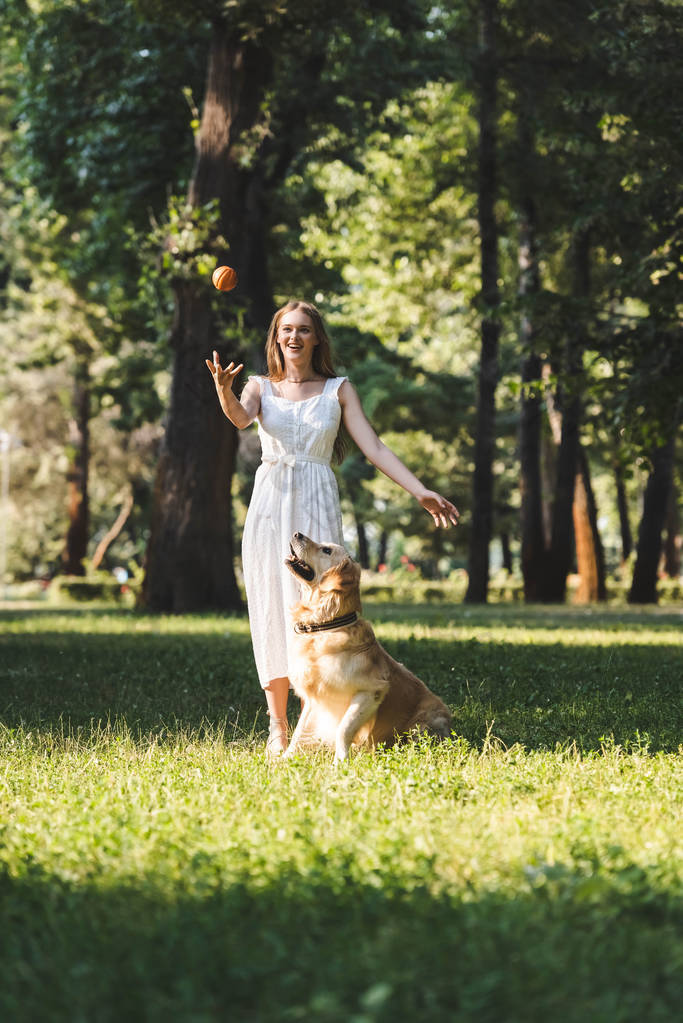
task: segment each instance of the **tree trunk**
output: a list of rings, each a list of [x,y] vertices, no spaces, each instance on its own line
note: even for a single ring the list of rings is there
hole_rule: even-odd
[[[578,396],[567,403],[563,410],[561,440],[557,455],[556,482],[554,498],[552,506],[551,543],[545,563],[545,570],[541,589],[544,602],[563,602],[566,595],[566,579],[571,569],[574,550],[573,509],[576,466],[579,438],[580,405]]]
[[[510,536],[508,532],[504,530],[500,534],[502,554],[502,566],[508,575],[513,574],[513,565],[510,541]]]
[[[129,516],[133,508],[134,501],[132,489],[126,496],[116,519],[110,528],[99,542],[94,553],[91,564],[92,570],[96,571],[99,567],[109,547],[119,535]]]
[[[522,367],[522,392],[520,422],[520,481],[521,503],[520,511],[521,539],[521,564],[524,583],[524,598],[527,603],[540,600],[545,551],[541,457],[542,403],[540,392],[534,387],[527,386],[540,379],[542,369],[541,358],[531,351],[524,359]]]
[[[558,438],[556,442],[552,429],[547,430],[545,422],[541,422],[541,437],[540,441],[541,459],[542,526],[543,530],[544,550],[548,551],[550,547],[552,531],[552,496],[555,491],[556,461],[557,451],[561,434],[561,417],[558,416]],[[545,396],[546,408],[549,414],[549,402],[552,397],[550,391],[546,388]],[[550,373],[550,367],[548,363],[544,363],[541,373],[544,377]]]
[[[192,206],[201,206],[213,199],[220,200],[221,232],[230,245],[225,260],[237,269],[239,282],[233,296],[244,298],[247,304],[249,325],[263,332],[268,326],[275,308],[268,270],[267,241],[266,190],[260,153],[245,162],[247,144],[243,136],[258,124],[264,92],[271,77],[272,58],[269,52],[236,36],[230,36],[222,22],[215,21],[209,58],[206,92],[197,146],[196,162],[187,198]]]
[[[157,471],[144,593],[146,603],[153,610],[177,613],[216,608],[239,608],[241,603],[233,568],[232,514],[229,485],[233,473],[237,446],[236,430],[224,417],[216,399],[214,386],[202,360],[212,346],[212,326],[209,302],[196,293],[196,284],[176,285],[177,306],[172,391],[166,432]]]
[[[75,373],[74,387],[73,414],[69,424],[69,444],[72,453],[67,475],[69,523],[62,560],[62,570],[64,574],[81,576],[86,574],[82,559],[86,558],[89,529],[89,499],[88,495],[89,459],[90,384],[88,362],[79,360]]]
[[[669,494],[665,524],[666,534],[663,546],[663,571],[670,579],[678,579],[681,573],[681,545],[680,518],[678,502],[678,491],[673,478]]]
[[[520,325],[520,341],[524,355],[521,372],[522,384],[520,419],[521,564],[524,583],[524,597],[527,602],[539,600],[541,592],[540,588],[545,552],[543,517],[543,494],[541,468],[542,399],[539,387],[543,362],[534,349],[534,327],[529,311],[524,310]],[[519,291],[522,301],[538,293],[539,281],[535,237],[535,210],[533,201],[529,196],[522,204],[519,253],[520,278]]]
[[[497,127],[496,122],[497,75],[496,39],[497,0],[480,0],[479,8],[480,28],[480,45],[478,67],[479,108],[478,197],[478,216],[481,239],[480,251],[483,312],[481,331],[481,344],[473,484],[472,521],[468,559],[468,583],[465,600],[471,603],[485,603],[487,598],[489,571],[489,549],[493,524],[493,461],[495,446],[495,393],[498,376],[499,323],[495,312],[500,300],[498,282],[498,230],[495,216]]]
[[[369,559],[369,548],[365,526],[365,524],[355,511],[354,516],[358,542],[358,562],[363,569],[368,569],[370,564]]]
[[[231,485],[237,448],[237,433],[220,410],[213,383],[203,361],[218,346],[209,285],[201,280],[174,280],[175,316],[171,342],[174,352],[172,391],[165,437],[156,476],[151,534],[148,548],[144,594],[147,605],[155,611],[183,612],[214,608],[232,609],[242,606],[233,567]],[[222,22],[215,22],[210,53],[206,93],[197,145],[197,155],[188,200],[195,208],[217,198],[220,204],[222,233],[229,241],[228,261],[238,269],[240,283],[234,295],[245,295],[250,325],[262,328],[269,322],[274,306],[268,283],[262,186],[257,170],[242,169],[236,149],[245,131],[256,124],[270,67],[270,59],[253,44],[228,35]]]
[[[537,352],[532,306],[540,287],[536,227],[537,221],[535,200],[532,193],[535,158],[535,141],[533,125],[533,95],[522,85],[519,98],[518,133],[520,156],[524,166],[523,181],[524,192],[520,200],[519,240],[518,253],[519,279],[518,291],[522,307],[519,331],[519,339],[522,356],[521,377],[522,383],[519,434],[520,462],[520,489],[521,565],[524,584],[524,600],[530,602],[538,600],[546,546],[543,517],[543,493],[541,459],[542,407],[541,383],[542,361]]]
[[[582,448],[579,448],[578,461],[578,470],[576,475],[573,508],[573,520],[579,585],[574,599],[576,603],[583,604],[606,600],[606,577],[604,551],[597,524],[597,510],[590,478],[588,461]]]
[[[657,574],[662,548],[662,532],[666,516],[668,499],[672,483],[674,446],[674,435],[668,441],[656,449],[652,457],[652,469],[647,482],[644,498],[642,515],[638,533],[637,554],[631,587],[628,597],[629,603],[657,603]]]
[[[377,561],[377,567],[382,564],[386,565],[389,535],[386,530],[382,530],[379,539]]]
[[[345,461],[344,470],[341,474],[344,490],[350,502],[356,530],[358,561],[363,569],[370,569],[370,554],[364,515],[364,505],[362,484],[360,479],[367,478],[369,463],[362,455],[354,454]]]
[[[621,560],[623,565],[627,562],[633,548],[633,541],[629,518],[627,497],[623,470],[618,459],[614,462],[614,469],[617,500],[617,505],[620,527],[622,554]]]
[[[575,481],[578,461],[581,409],[582,358],[585,347],[578,307],[577,322],[568,332],[565,350],[564,383],[561,399],[561,433],[557,458],[555,491],[552,509],[551,543],[546,560],[542,588],[542,599],[546,602],[562,603],[566,596],[566,580],[571,569],[574,552],[573,508]],[[577,300],[577,307],[589,294],[589,267],[590,245],[589,233],[585,231],[577,238],[573,247],[574,271],[574,296]]]

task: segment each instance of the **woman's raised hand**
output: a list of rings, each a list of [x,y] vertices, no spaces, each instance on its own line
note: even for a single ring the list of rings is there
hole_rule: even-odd
[[[441,526],[447,529],[451,524],[458,525],[459,513],[456,507],[449,501],[436,492],[429,491],[418,500],[422,507],[431,514],[435,524],[437,527]]]
[[[224,370],[221,366],[218,353],[214,349],[213,354],[213,362],[207,359],[206,364],[213,376],[216,387],[219,392],[227,389],[232,390],[233,381],[243,368],[243,364],[236,365],[232,361]]]

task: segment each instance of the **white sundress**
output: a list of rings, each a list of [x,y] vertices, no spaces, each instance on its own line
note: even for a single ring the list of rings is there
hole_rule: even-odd
[[[262,462],[256,472],[254,487],[245,522],[242,544],[242,563],[255,661],[261,686],[265,687],[271,679],[288,676],[288,647],[292,631],[288,610],[299,598],[296,580],[284,563],[292,534],[298,530],[317,542],[343,543],[342,524],[338,487],[330,462],[341,418],[338,391],[345,377],[327,378],[322,393],[296,402],[274,395],[270,379],[260,377],[261,409],[258,419],[258,430],[262,448]]]

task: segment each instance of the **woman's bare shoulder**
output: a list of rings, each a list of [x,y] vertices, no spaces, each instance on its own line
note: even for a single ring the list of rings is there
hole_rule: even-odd
[[[255,395],[261,395],[264,387],[264,377],[257,375],[252,375],[248,377],[243,389],[242,394]]]
[[[358,398],[357,392],[348,377],[343,377],[337,391],[340,403],[344,404],[349,399]]]

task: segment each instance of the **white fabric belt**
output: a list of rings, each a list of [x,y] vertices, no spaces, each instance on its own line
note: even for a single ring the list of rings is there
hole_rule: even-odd
[[[262,463],[273,465],[284,465],[293,468],[296,464],[305,462],[325,465],[329,467],[330,463],[329,459],[306,455],[286,452],[279,455],[271,454],[262,454]]]

